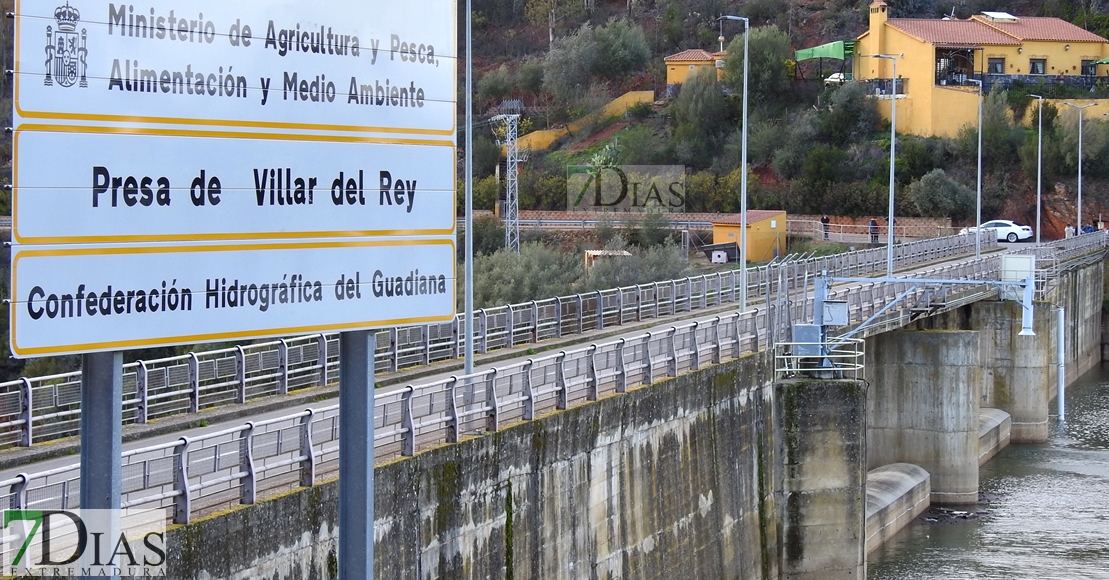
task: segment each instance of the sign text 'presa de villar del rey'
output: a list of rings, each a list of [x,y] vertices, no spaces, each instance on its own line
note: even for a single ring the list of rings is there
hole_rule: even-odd
[[[11,346],[17,356],[39,356],[354,329],[450,319],[455,311],[455,232],[456,6],[454,0],[372,3],[350,0],[104,2],[91,0],[17,0],[14,111]]]

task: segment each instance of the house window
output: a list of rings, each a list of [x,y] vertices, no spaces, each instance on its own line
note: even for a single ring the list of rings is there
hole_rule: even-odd
[[[1093,60],[1081,60],[1081,74],[1088,76],[1096,76],[1096,66]]]
[[[1046,66],[1046,59],[1030,59],[1029,74],[1037,75],[1041,75],[1045,74]]]
[[[988,58],[988,74],[1004,74],[1005,66],[1005,58]]]

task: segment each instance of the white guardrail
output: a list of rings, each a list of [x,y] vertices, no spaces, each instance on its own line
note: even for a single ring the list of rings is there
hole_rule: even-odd
[[[764,348],[788,340],[789,323],[812,312],[812,299],[801,291],[813,273],[826,270],[832,276],[857,276],[884,268],[884,248],[879,259],[873,250],[774,265],[753,270],[752,284],[764,297],[753,311],[723,314],[706,323],[686,323],[669,329],[548,354],[468,376],[460,376],[376,394],[374,457],[381,462],[569,407]],[[259,496],[317,483],[335,476],[338,468],[338,406],[330,405],[201,436],[123,453],[123,507],[172,508],[172,520],[178,523],[234,505],[253,503]],[[309,336],[289,340],[129,365],[126,419],[132,422],[164,414],[281,391],[337,374],[336,336]],[[550,336],[700,308],[733,300],[735,287],[729,276],[706,276],[548,301],[509,306],[483,313],[478,331],[497,331],[502,339],[481,341],[483,348],[523,343]],[[23,509],[78,508],[79,463],[74,465],[0,481],[0,505]],[[375,361],[381,371],[398,368],[412,349],[421,353],[412,364],[425,364],[441,351],[457,356],[458,338],[431,349],[432,337],[448,334],[433,326],[388,330],[390,341]],[[900,282],[856,285],[833,290],[828,298],[848,301],[852,321],[865,319],[907,291],[913,284]],[[900,266],[964,254],[974,238],[936,239],[897,247]],[[72,374],[21,380],[36,402],[72,403],[80,376]],[[986,256],[925,271],[921,276],[989,280],[998,278],[1000,257]],[[926,287],[901,297],[886,319],[908,320],[909,310],[925,295]],[[76,423],[78,408],[50,411],[57,423]],[[1090,251],[1105,247],[1105,236],[1098,235],[1084,246]],[[984,287],[967,286],[968,300],[979,299]],[[569,304],[568,316],[541,313],[558,311]],[[409,332],[421,338],[414,347]]]

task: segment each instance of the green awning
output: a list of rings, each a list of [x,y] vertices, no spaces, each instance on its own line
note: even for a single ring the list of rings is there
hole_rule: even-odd
[[[819,58],[832,58],[841,60],[845,60],[854,54],[855,41],[837,41],[815,47],[803,49],[795,51],[795,59],[797,62]]]
[[[1100,65],[1104,64],[1105,65],[1109,65],[1109,58],[1104,58],[1106,59],[1102,59],[1094,61],[1093,62],[1092,64],[1096,65]]]

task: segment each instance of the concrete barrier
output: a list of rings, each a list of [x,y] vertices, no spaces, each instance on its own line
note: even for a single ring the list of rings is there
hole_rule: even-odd
[[[868,554],[880,546],[911,522],[928,508],[931,490],[929,473],[921,467],[905,463],[896,463],[875,468],[867,473],[866,494],[866,550]]]
[[[984,464],[997,454],[1001,450],[1010,444],[1012,423],[1010,415],[1002,410],[985,408],[980,410],[979,419],[979,457],[978,461],[980,466]]]

